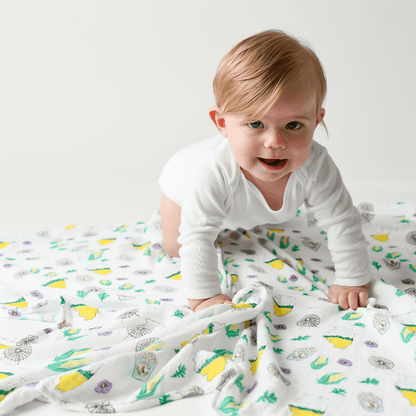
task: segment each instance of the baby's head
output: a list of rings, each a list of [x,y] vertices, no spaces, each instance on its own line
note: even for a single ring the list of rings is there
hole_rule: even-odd
[[[219,64],[213,84],[217,105],[209,109],[210,116],[223,136],[228,138],[233,155],[246,177],[255,180],[254,176],[262,181],[276,181],[285,177],[305,163],[311,151],[313,134],[317,125],[322,122],[326,130],[323,120],[326,111],[321,107],[326,94],[326,78],[319,60],[310,47],[281,31],[275,30],[267,30],[243,40],[231,49]],[[278,169],[272,169],[261,163],[261,159],[281,159],[287,161]]]
[[[268,30],[252,36],[240,42],[231,49],[220,62],[213,83],[213,87],[217,105],[222,110],[222,114],[245,114],[251,119],[261,119],[275,102],[284,89],[297,86],[305,81],[311,84],[316,94],[316,109],[317,115],[323,103],[327,90],[326,77],[321,63],[311,48],[305,41],[300,41],[280,30]],[[325,128],[325,123],[321,120]]]

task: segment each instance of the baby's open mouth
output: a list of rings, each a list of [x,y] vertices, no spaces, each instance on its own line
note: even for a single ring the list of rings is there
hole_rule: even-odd
[[[259,158],[260,160],[268,165],[275,166],[277,166],[284,163],[287,159],[267,159]]]

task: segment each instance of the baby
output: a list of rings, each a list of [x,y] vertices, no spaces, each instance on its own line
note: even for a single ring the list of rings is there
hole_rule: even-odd
[[[326,78],[320,62],[310,47],[282,31],[268,30],[245,39],[230,50],[219,64],[213,85],[217,104],[209,109],[209,115],[218,130],[218,135],[180,150],[167,163],[159,180],[163,193],[160,208],[165,249],[170,257],[181,257],[181,273],[185,291],[192,311],[199,311],[215,304],[232,304],[231,298],[221,292],[218,271],[217,250],[215,240],[222,229],[252,228],[257,225],[283,223],[296,216],[298,208],[304,204],[309,213],[313,214],[316,224],[327,232],[328,246],[335,268],[335,280],[329,291],[328,300],[344,309],[366,306],[370,284],[371,274],[365,239],[362,233],[360,213],[354,206],[337,167],[325,148],[313,140],[314,131],[320,122],[326,128],[324,121],[325,111],[322,106],[326,93]]]

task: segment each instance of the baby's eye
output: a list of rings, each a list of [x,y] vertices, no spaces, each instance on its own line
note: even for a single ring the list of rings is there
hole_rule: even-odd
[[[293,122],[288,123],[287,126],[289,129],[294,130],[299,130],[301,128],[301,124],[298,122],[293,121]],[[298,125],[297,129],[296,126],[296,125]]]
[[[250,127],[250,125],[257,125],[257,127],[251,127],[253,129],[257,129],[258,126],[259,128],[258,123],[264,124],[260,121],[255,121],[257,122],[253,122],[246,124]]]

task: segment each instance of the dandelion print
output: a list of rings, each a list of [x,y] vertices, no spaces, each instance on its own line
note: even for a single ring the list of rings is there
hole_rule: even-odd
[[[370,364],[377,368],[384,369],[391,369],[394,367],[394,363],[390,360],[382,357],[371,356],[368,360]]]

